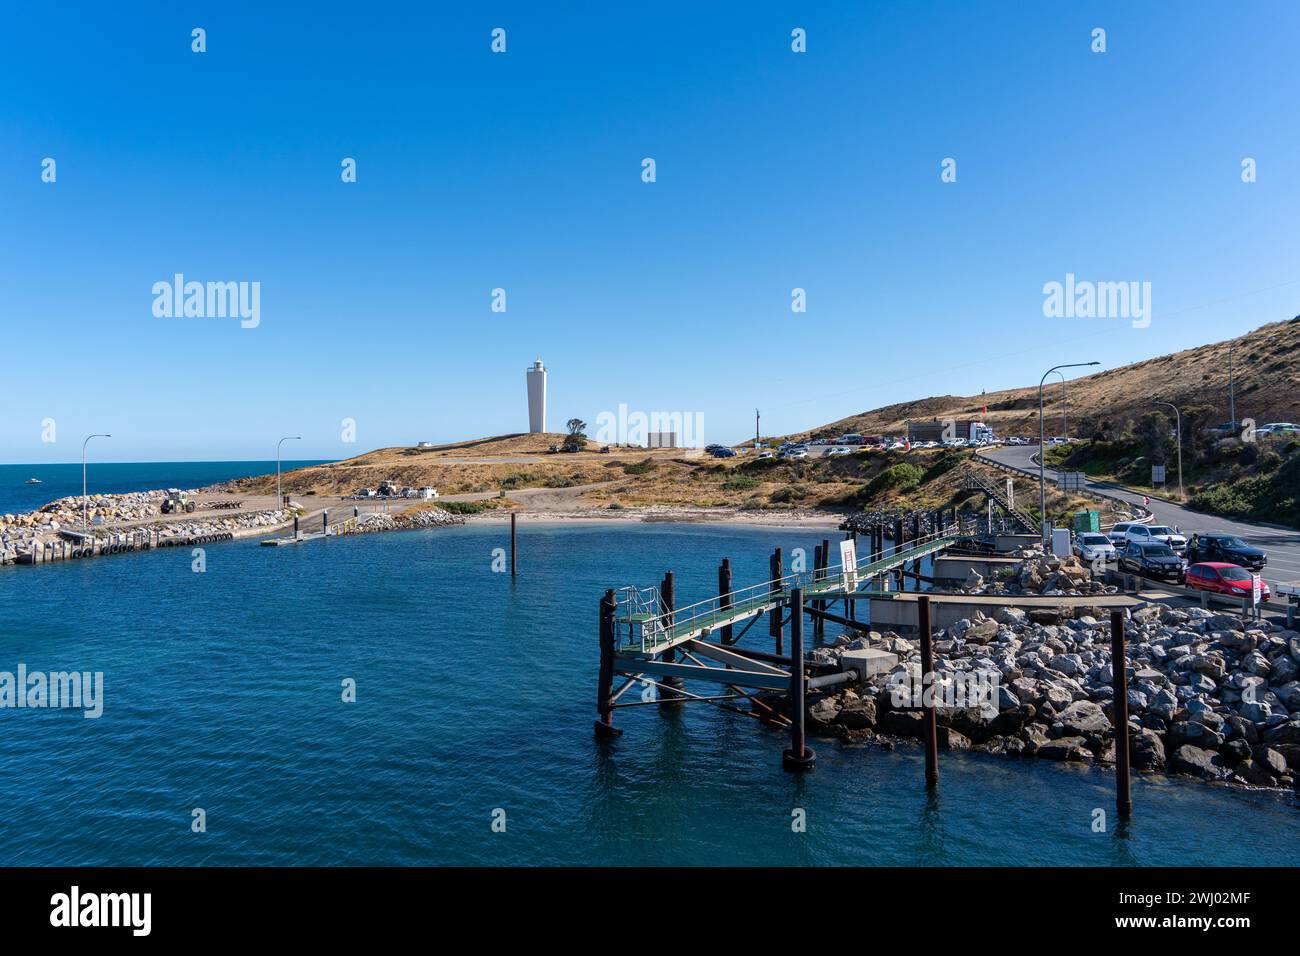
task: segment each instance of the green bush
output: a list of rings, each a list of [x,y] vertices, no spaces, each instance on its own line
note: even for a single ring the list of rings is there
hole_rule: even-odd
[[[656,470],[658,466],[656,462],[648,457],[639,462],[624,464],[623,467],[625,474],[632,475],[642,475],[650,473]]]
[[[925,475],[919,467],[906,463],[899,463],[886,468],[869,481],[863,491],[869,500],[893,490],[907,490],[919,484]]]
[[[722,488],[726,490],[739,491],[751,490],[758,487],[761,483],[757,478],[746,475],[736,475],[723,483]]]

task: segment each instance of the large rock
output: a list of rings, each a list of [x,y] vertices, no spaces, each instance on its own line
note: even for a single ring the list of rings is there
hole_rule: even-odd
[[[1131,762],[1134,769],[1141,771],[1153,771],[1162,769],[1166,762],[1165,748],[1159,734],[1151,730],[1144,728],[1132,734],[1130,747],[1131,751]]]
[[[836,719],[838,723],[851,729],[868,729],[875,725],[877,717],[877,709],[875,701],[870,698],[862,698],[845,705],[839,712]]]
[[[1175,748],[1167,763],[1171,772],[1188,774],[1208,779],[1220,779],[1228,774],[1219,753],[1187,744]]]
[[[1095,703],[1085,700],[1080,700],[1070,703],[1055,716],[1062,724],[1066,736],[1099,737],[1105,735],[1111,728],[1111,723],[1102,707]]]
[[[919,738],[922,734],[922,714],[917,711],[904,711],[892,710],[887,712],[880,718],[879,725],[880,732],[902,737]]]
[[[1066,761],[1084,761],[1091,760],[1093,756],[1092,752],[1087,748],[1084,738],[1077,736],[1068,736],[1050,740],[1037,748],[1037,756],[1047,759]]]

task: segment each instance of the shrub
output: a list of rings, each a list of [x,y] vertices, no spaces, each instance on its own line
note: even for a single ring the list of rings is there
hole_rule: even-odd
[[[736,475],[723,483],[722,488],[726,490],[737,491],[742,491],[751,490],[758,487],[761,483],[757,478],[746,475]]]
[[[625,474],[632,475],[642,475],[650,473],[656,470],[658,466],[656,462],[648,457],[639,462],[624,464],[623,467]]]

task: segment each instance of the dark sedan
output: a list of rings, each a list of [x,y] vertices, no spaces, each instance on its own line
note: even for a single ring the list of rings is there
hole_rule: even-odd
[[[1190,563],[1211,562],[1219,562],[1234,564],[1252,571],[1261,571],[1267,565],[1267,556],[1265,552],[1247,544],[1240,538],[1232,535],[1211,533],[1193,535],[1187,546],[1187,556]]]
[[[1166,579],[1181,582],[1186,564],[1167,544],[1146,544],[1131,542],[1119,552],[1118,565],[1121,572],[1127,572],[1158,579]]]

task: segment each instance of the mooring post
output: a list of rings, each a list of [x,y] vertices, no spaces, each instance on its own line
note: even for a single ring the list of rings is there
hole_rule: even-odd
[[[718,576],[719,600],[720,608],[727,609],[733,607],[732,584],[732,571],[729,558],[724,557],[719,567]],[[733,641],[733,628],[731,624],[725,624],[722,629],[722,643],[730,645]]]
[[[783,564],[782,549],[778,546],[771,557],[769,566],[770,584],[770,593],[774,596],[781,590],[780,580],[783,574]],[[769,615],[769,633],[775,640],[775,652],[781,655],[783,646],[782,633],[782,618],[783,608],[778,602]]]
[[[511,577],[515,578],[517,569],[516,558],[517,532],[517,512],[511,511],[510,549],[511,563]]]
[[[299,528],[299,516],[295,512],[293,526],[295,539],[299,537],[300,533]]]
[[[1127,692],[1128,688],[1124,612],[1120,610],[1113,610],[1111,616],[1113,691],[1112,715],[1115,728],[1115,752],[1117,785],[1116,796],[1117,811],[1122,818],[1130,816],[1132,808],[1130,789],[1130,736],[1128,722]]]
[[[805,683],[803,655],[803,589],[797,587],[791,590],[791,644],[790,659],[791,747],[783,752],[783,768],[788,771],[800,771],[812,769],[815,764],[815,752],[806,746],[805,729],[806,708],[805,703]]]
[[[913,542],[919,541],[921,534],[920,530],[921,526],[920,519],[920,511],[914,511],[912,515],[912,538]]]
[[[923,692],[933,686],[934,675],[930,597],[922,593],[918,598],[918,623],[921,645],[921,685]],[[936,788],[938,784],[937,719],[933,691],[930,692],[928,705],[923,701],[923,738],[925,750],[925,775],[927,788]]]
[[[660,595],[663,615],[662,620],[664,628],[670,631],[674,624],[675,600],[675,586],[674,573],[667,570],[661,584]],[[677,694],[675,689],[684,686],[680,677],[663,676],[659,682],[663,685],[659,692],[659,707],[661,712],[675,710],[682,706],[681,695]],[[677,656],[675,648],[671,647],[659,654],[660,660],[667,663],[675,662]]]
[[[600,602],[599,617],[600,662],[599,667],[597,702],[598,719],[593,726],[598,737],[615,737],[623,732],[612,725],[612,692],[617,635],[615,623],[617,604],[614,589],[607,589]]]
[[[814,566],[812,579],[814,586],[822,581],[822,573],[825,566],[825,552],[822,545],[815,545],[814,552]],[[814,617],[813,622],[813,638],[820,637],[822,624],[820,617]],[[823,609],[823,602],[815,596],[812,602],[812,607],[819,611]]]
[[[322,512],[322,533],[327,536],[328,534],[328,520],[329,522],[328,508]]]
[[[895,518],[894,527],[894,547],[893,551],[895,555],[899,554],[904,549],[903,538],[904,526],[902,516]]]

